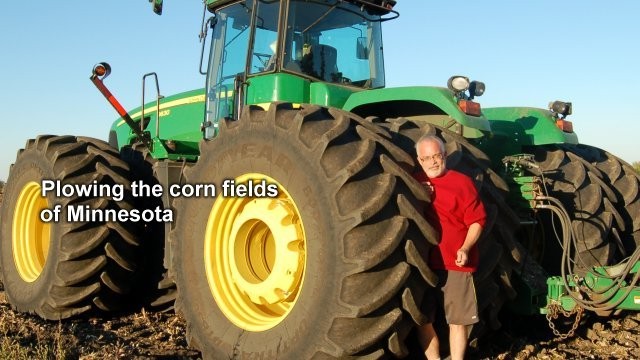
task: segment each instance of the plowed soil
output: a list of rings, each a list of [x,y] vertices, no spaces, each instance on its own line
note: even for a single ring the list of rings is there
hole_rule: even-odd
[[[629,312],[606,318],[602,318],[591,314],[584,315],[573,335],[566,338],[554,334],[545,317],[541,315],[533,317],[511,319],[512,323],[506,323],[500,331],[483,340],[477,357],[482,358],[509,359],[640,359],[640,312]],[[575,318],[564,319],[561,314],[554,322],[555,326],[561,335],[566,335],[573,324]]]
[[[171,311],[151,313],[143,311],[112,318],[89,318],[56,322],[43,320],[37,316],[13,311],[5,299],[4,292],[0,292],[0,359],[117,359],[200,359],[200,352],[187,348],[184,322]]]
[[[151,313],[143,311],[111,318],[90,318],[57,322],[45,321],[34,315],[18,313],[11,309],[5,298],[4,293],[0,291],[0,359],[200,359],[199,352],[188,347],[185,337],[185,323],[171,311]],[[475,350],[470,348],[470,358],[487,359],[573,359],[577,358],[596,359],[640,359],[640,313],[629,313],[607,319],[592,317],[584,319],[573,337],[565,339],[554,336],[544,317],[507,319],[502,330],[482,340]],[[557,324],[558,330],[568,330],[571,322]],[[410,358],[419,358],[418,354]]]

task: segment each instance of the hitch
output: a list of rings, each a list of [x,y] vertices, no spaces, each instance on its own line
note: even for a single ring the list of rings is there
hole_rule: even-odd
[[[602,316],[606,316],[617,310],[629,310],[636,311],[640,310],[640,288],[638,284],[640,276],[640,263],[637,259],[639,253],[637,250],[631,258],[619,264],[611,266],[594,267],[582,276],[558,276],[550,277],[547,282],[548,287],[547,304],[557,304],[567,311],[571,311],[578,306]],[[544,313],[545,309],[540,310]]]
[[[141,141],[147,148],[151,149],[152,144],[149,132],[147,131],[143,131],[135,122],[124,108],[103,83],[104,79],[109,76],[111,69],[110,65],[104,61],[94,66],[90,79],[98,89],[136,135],[139,141]]]

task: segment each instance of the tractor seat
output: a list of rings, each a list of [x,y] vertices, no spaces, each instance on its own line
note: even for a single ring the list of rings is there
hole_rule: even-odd
[[[337,51],[334,47],[327,45],[320,44],[312,46],[311,51],[308,55],[304,55],[300,61],[299,65],[301,72],[327,82],[333,82],[338,73],[337,62]],[[291,63],[284,67],[294,70],[293,66],[289,66]]]
[[[333,81],[333,76],[338,72],[337,63],[337,51],[334,47],[327,45],[322,44],[317,46],[318,50],[317,48],[313,53],[314,59],[314,69],[319,76],[320,79],[330,82]]]

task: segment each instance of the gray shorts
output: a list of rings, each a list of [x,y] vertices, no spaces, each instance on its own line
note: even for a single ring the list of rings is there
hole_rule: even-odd
[[[430,323],[435,322],[435,317],[437,306],[444,308],[445,317],[448,324],[461,325],[470,325],[479,322],[476,293],[473,274],[469,272],[438,270],[439,281],[437,286],[426,291],[425,298],[426,313]]]

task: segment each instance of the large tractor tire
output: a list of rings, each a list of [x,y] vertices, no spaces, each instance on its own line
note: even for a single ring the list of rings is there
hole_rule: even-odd
[[[392,144],[386,131],[348,112],[309,105],[294,110],[289,104],[272,104],[267,112],[255,106],[245,108],[241,120],[221,122],[219,137],[201,143],[201,155],[197,164],[185,172],[187,184],[215,184],[218,188],[217,197],[179,198],[175,201],[176,221],[170,235],[171,261],[170,273],[178,288],[176,308],[186,319],[188,339],[207,359],[250,358],[278,359],[377,358],[408,355],[404,340],[414,324],[425,322],[419,308],[427,283],[434,285],[437,279],[422,259],[438,235],[425,220],[420,210],[428,199],[427,191],[403,169],[413,164],[412,157]],[[262,180],[278,189],[276,197],[241,197],[222,194],[224,180],[240,184],[259,184]]]
[[[606,151],[592,146],[580,144],[581,145],[568,145],[567,150],[578,155],[593,165],[596,169],[590,168],[608,184],[615,194],[615,199],[613,199],[613,205],[621,217],[617,219],[617,224],[620,231],[619,235],[624,246],[624,252],[623,257],[630,255],[640,244],[640,176],[631,165]]]
[[[569,214],[576,249],[572,257],[572,270],[578,273],[582,273],[592,267],[609,265],[620,259],[620,255],[625,252],[621,239],[625,225],[622,215],[614,204],[618,201],[615,193],[610,186],[610,182],[603,176],[603,172],[599,170],[588,161],[571,150],[575,148],[570,145],[549,145],[533,148],[535,158],[544,174],[545,184],[550,196],[559,199]],[[560,265],[560,254],[562,250],[557,245],[556,235],[557,231],[552,222],[548,221],[545,228],[547,247],[546,254],[542,255],[547,259],[554,259],[558,270]],[[554,264],[545,264],[545,268],[549,268]],[[559,273],[551,269],[551,273]]]
[[[156,221],[144,223],[142,230],[139,257],[141,264],[133,296],[141,305],[154,311],[163,311],[173,309],[176,296],[176,285],[168,276],[168,265],[164,265],[166,223]],[[131,167],[131,181],[140,182],[150,186],[154,186],[160,183],[154,170],[157,160],[153,158],[145,145],[141,143],[137,143],[130,146],[126,146],[121,149],[121,157]],[[145,194],[141,194],[134,199],[138,209],[148,209],[153,211],[157,208],[163,209],[167,208],[163,202],[163,198]],[[163,194],[167,193],[168,189],[164,189]]]
[[[106,143],[96,139],[67,136],[41,136],[34,140],[29,140],[24,149],[19,151],[7,181],[1,211],[0,262],[4,286],[9,303],[19,311],[36,313],[46,319],[63,319],[92,311],[111,312],[122,308],[123,300],[131,290],[131,280],[136,268],[134,255],[139,243],[136,224],[111,222],[68,222],[66,210],[68,206],[87,205],[93,209],[128,209],[132,208],[129,180],[129,166],[119,158],[118,152]],[[124,201],[116,201],[109,197],[93,197],[74,195],[67,197],[59,197],[52,191],[41,197],[43,180],[58,180],[64,185],[85,184],[112,185],[123,184],[125,191]],[[52,209],[58,204],[62,206],[60,222],[42,222],[40,216],[41,209]]]
[[[479,240],[480,262],[479,268],[475,275],[480,321],[474,328],[471,340],[477,339],[490,330],[496,330],[501,326],[498,315],[505,301],[515,298],[516,292],[511,282],[512,270],[522,270],[524,259],[524,248],[519,244],[514,235],[518,230],[520,224],[517,216],[504,200],[508,191],[508,186],[491,168],[491,161],[485,154],[463,137],[449,130],[424,122],[400,118],[383,120],[386,125],[393,133],[392,141],[407,152],[416,156],[415,143],[424,134],[436,135],[444,141],[447,154],[446,163],[447,168],[454,169],[465,174],[473,179],[487,212],[488,217],[482,236]],[[416,161],[413,171],[422,171]],[[373,122],[381,122],[376,118],[369,118]]]

